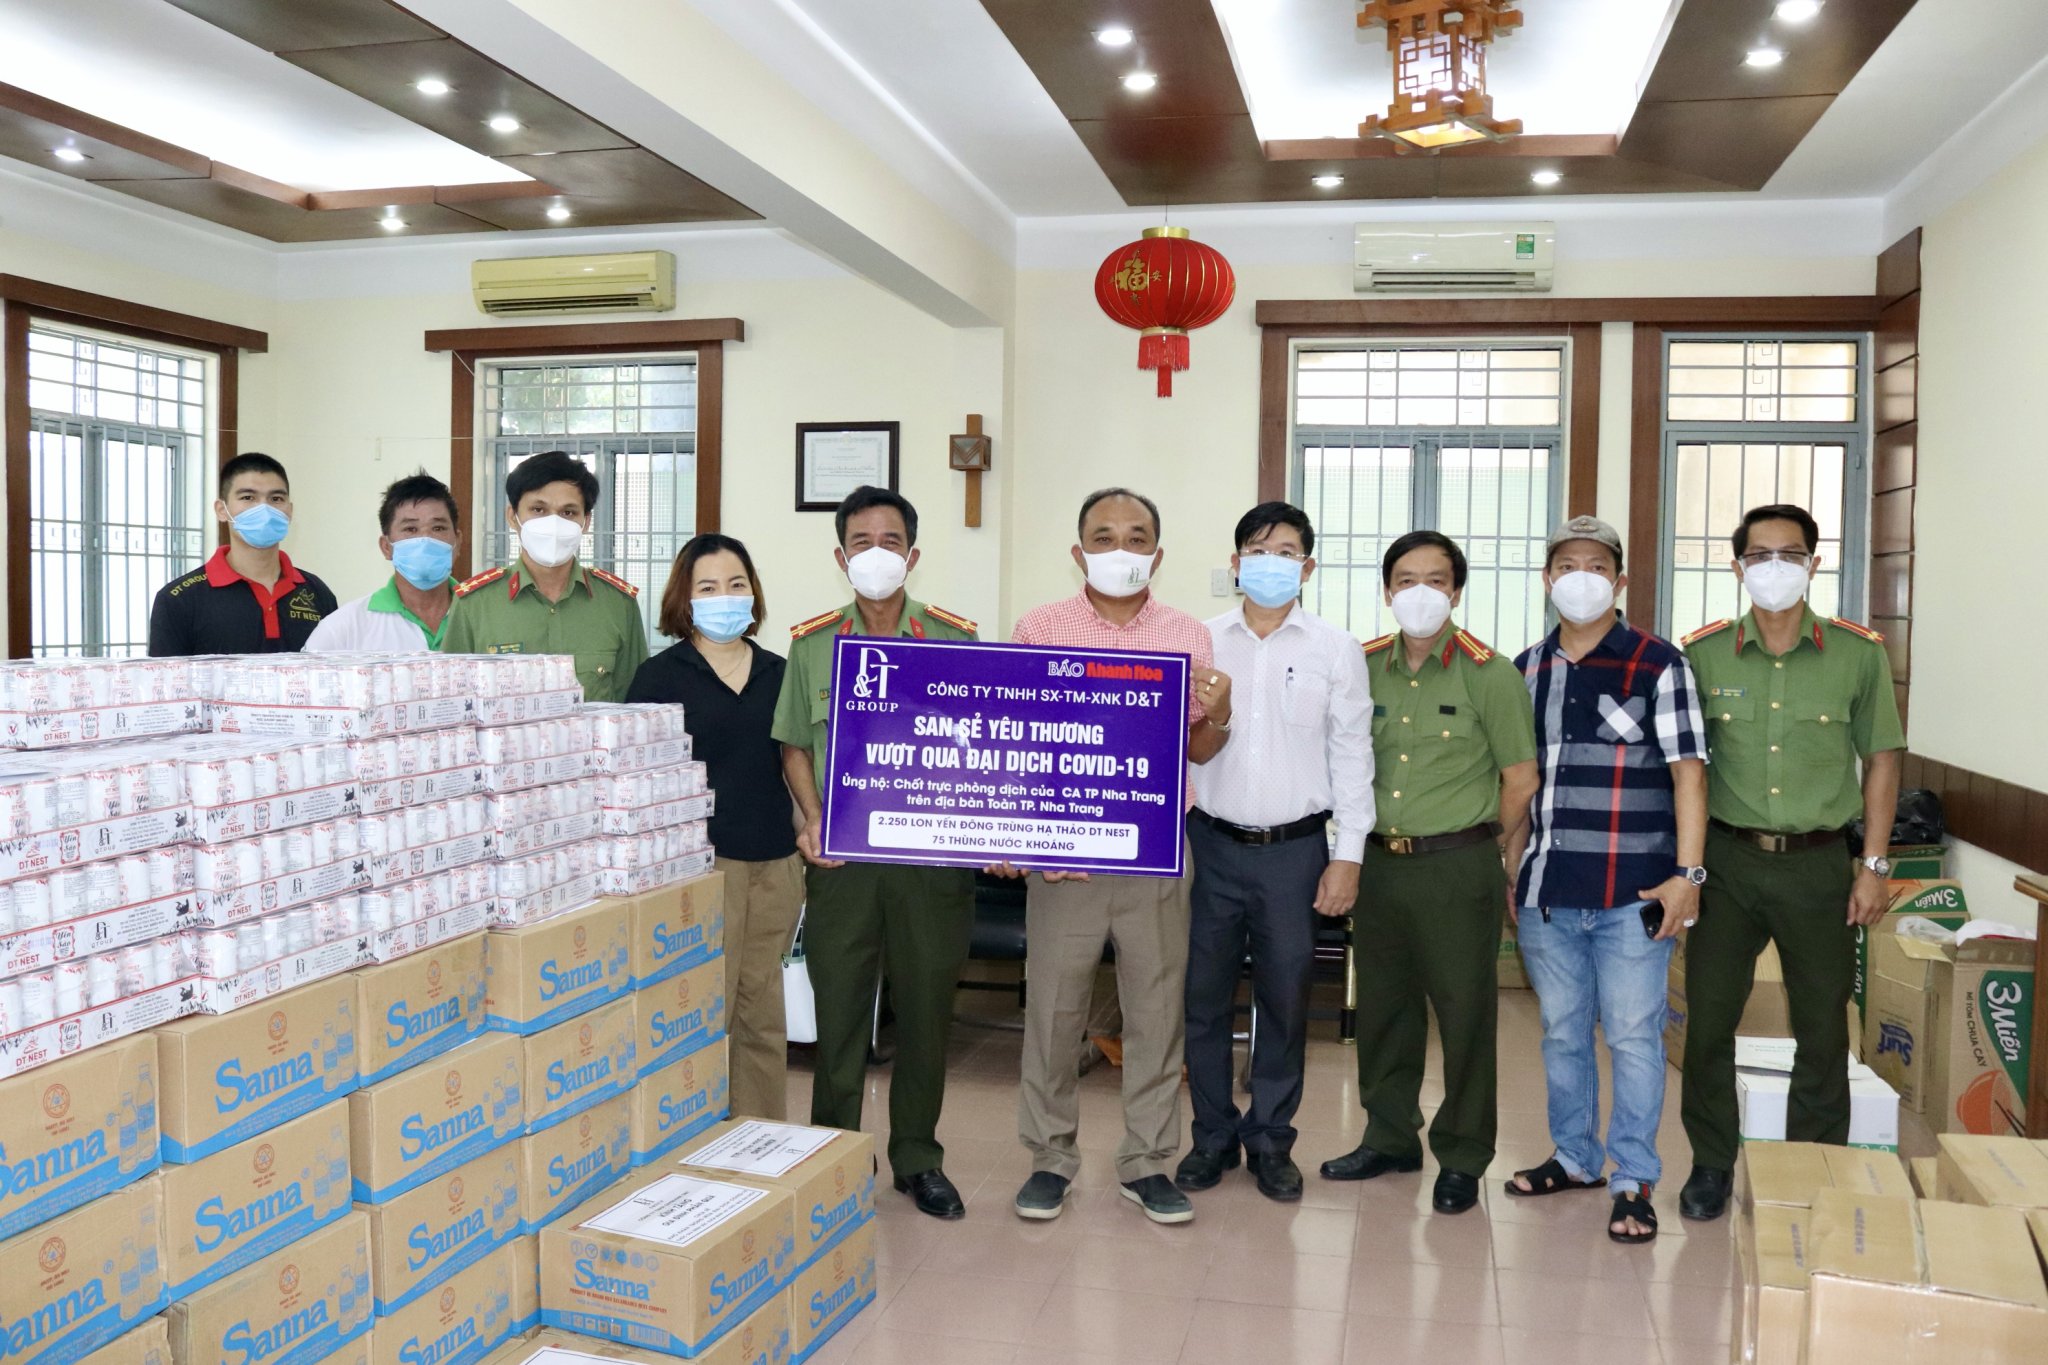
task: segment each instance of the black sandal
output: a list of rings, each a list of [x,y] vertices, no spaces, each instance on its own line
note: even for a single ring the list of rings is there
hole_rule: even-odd
[[[1608,1228],[1609,1237],[1618,1243],[1631,1244],[1647,1243],[1657,1237],[1657,1218],[1649,1199],[1649,1191],[1646,1189],[1638,1192],[1616,1195],[1613,1201]],[[1647,1231],[1632,1233],[1625,1230],[1617,1230],[1615,1226],[1630,1219],[1645,1226]]]
[[[1507,1195],[1517,1197],[1537,1197],[1573,1190],[1604,1187],[1607,1183],[1606,1179],[1578,1180],[1569,1174],[1554,1155],[1540,1166],[1515,1173],[1515,1177],[1526,1179],[1531,1188],[1521,1189],[1512,1178],[1504,1182]]]

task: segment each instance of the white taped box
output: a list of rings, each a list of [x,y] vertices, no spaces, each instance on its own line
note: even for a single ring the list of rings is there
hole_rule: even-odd
[[[198,732],[207,728],[203,703],[195,697],[179,700],[40,711],[0,710],[0,748],[20,750],[47,750],[118,740]]]
[[[229,924],[278,910],[294,908],[370,885],[369,857],[358,853],[299,872],[286,873],[251,883],[210,888],[204,886],[195,894],[193,923],[216,926]]]
[[[698,795],[632,808],[607,808],[603,810],[602,833],[609,835],[633,835],[687,823],[706,821],[715,811],[715,797],[713,793],[705,792]]]
[[[581,908],[594,902],[599,896],[597,872],[581,874],[564,882],[512,896],[501,893],[492,900],[490,922],[493,927],[513,927],[534,923]]]
[[[543,692],[477,699],[474,711],[476,724],[487,727],[499,727],[567,716],[577,709],[583,697],[579,686]]]
[[[148,810],[0,841],[0,880],[38,876],[100,860],[122,857],[190,840],[193,818],[191,808],[181,804],[161,809]]]
[[[587,813],[599,809],[600,778],[585,778],[569,782],[489,796],[486,805],[486,825],[501,835],[508,835],[529,825]]]
[[[615,896],[633,896],[642,895],[666,886],[700,877],[713,870],[715,863],[714,850],[706,849],[661,863],[632,869],[606,868],[598,873],[600,894]]]
[[[594,751],[584,750],[537,758],[510,760],[485,766],[485,791],[499,793],[586,777],[593,772]]]
[[[617,751],[674,740],[689,741],[684,708],[681,704],[657,704],[593,703],[581,709],[590,725],[594,743],[600,748]]]
[[[486,860],[494,855],[494,836],[488,832],[468,834],[372,857],[370,861],[369,886],[377,888]]]
[[[263,833],[360,815],[360,784],[351,780],[219,806],[195,806],[194,838],[203,843],[221,843],[258,836]]]
[[[332,942],[226,976],[196,978],[197,984],[192,1001],[192,1012],[220,1015],[355,968],[361,960],[358,940],[351,938]]]
[[[179,1018],[188,1012],[190,996],[196,988],[194,981],[182,980],[0,1036],[0,1079],[26,1072],[42,1065]]]
[[[699,760],[668,767],[622,774],[600,775],[596,780],[599,804],[607,808],[635,808],[705,794],[709,789],[707,766]]]
[[[577,814],[562,816],[524,825],[512,831],[496,835],[496,857],[516,858],[553,848],[579,843],[603,833],[604,813],[594,809]]]
[[[428,702],[355,707],[270,704],[216,703],[209,707],[211,728],[223,734],[286,738],[354,739],[396,734],[412,729],[444,728],[468,722],[472,705],[467,699],[446,698]]]
[[[366,932],[359,940],[361,958],[364,964],[388,962],[438,945],[485,928],[489,921],[490,902],[486,900],[462,906],[386,930]]]
[[[486,773],[479,763],[470,763],[465,766],[362,782],[357,805],[362,814],[379,814],[409,807],[428,805],[486,793]]]
[[[601,774],[621,774],[651,769],[673,767],[692,760],[692,742],[689,734],[685,733],[678,737],[613,749],[599,747],[595,763],[595,770]]]
[[[0,935],[0,979],[48,968],[76,958],[160,939],[192,916],[195,892],[190,888],[189,850],[179,849],[186,854],[185,886],[171,892],[102,912]]]

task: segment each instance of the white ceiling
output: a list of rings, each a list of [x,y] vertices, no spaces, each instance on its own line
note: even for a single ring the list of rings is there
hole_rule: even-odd
[[[229,165],[304,190],[326,191],[416,185],[452,185],[522,180],[530,178],[371,103],[160,0],[0,0],[0,80]]]
[[[1392,61],[1384,29],[1358,30],[1356,0],[1211,0],[1226,34],[1259,138],[1266,140],[1353,137],[1366,114],[1384,114],[1391,98]],[[1675,0],[1543,0],[1526,8],[1522,28],[1502,34],[1486,53],[1488,85],[1497,118],[1522,120],[1526,134],[1617,134],[1625,126]]]

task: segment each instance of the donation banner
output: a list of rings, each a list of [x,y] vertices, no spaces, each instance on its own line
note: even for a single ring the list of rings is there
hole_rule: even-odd
[[[1023,868],[1177,877],[1183,870],[1189,660],[1184,655],[848,636],[837,639],[823,809],[823,853],[830,859],[978,867],[1004,861]]]

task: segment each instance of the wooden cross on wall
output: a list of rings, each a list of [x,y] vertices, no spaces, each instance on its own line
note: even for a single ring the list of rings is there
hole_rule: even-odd
[[[949,439],[949,468],[966,472],[965,516],[964,524],[973,529],[981,526],[981,476],[992,467],[992,439],[982,433],[982,416],[975,414],[966,418],[967,433],[952,435]]]

